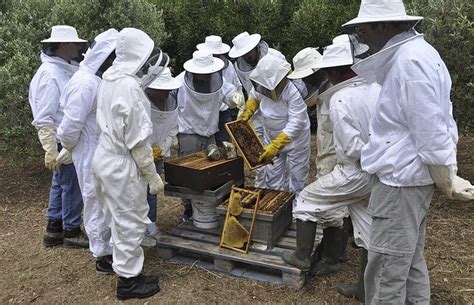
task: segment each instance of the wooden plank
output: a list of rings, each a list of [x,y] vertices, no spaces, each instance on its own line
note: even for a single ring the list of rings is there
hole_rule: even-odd
[[[215,259],[214,262],[214,266],[216,270],[223,272],[230,273],[234,268],[234,264],[232,261],[219,259]]]
[[[288,265],[278,256],[264,255],[258,253],[250,252],[246,254],[240,253],[230,250],[220,248],[218,245],[214,245],[197,241],[191,241],[178,237],[166,235],[162,237],[158,243],[160,248],[172,248],[181,249],[195,253],[212,256],[215,259],[220,259],[233,261],[251,265],[259,266],[271,269],[276,269],[292,274],[300,274],[301,270]]]
[[[297,289],[301,289],[303,286],[305,282],[305,275],[303,274],[295,275],[297,274],[282,273],[282,280],[284,285]]]
[[[296,239],[294,238],[285,237],[281,237],[275,245],[281,248],[294,250],[295,248],[296,250]]]
[[[170,259],[176,255],[176,250],[172,248],[161,248],[163,249],[159,249],[158,254],[162,259]]]
[[[220,237],[213,235],[203,233],[195,232],[179,229],[173,229],[168,233],[171,235],[184,238],[185,239],[200,241],[212,244],[218,245],[220,242]]]
[[[201,242],[213,244],[218,245],[220,241],[219,237],[207,234],[189,231],[175,228],[171,230],[168,234],[179,237],[189,240],[201,241]],[[277,256],[281,256],[282,252],[289,249],[287,248],[282,248],[278,247],[268,248],[266,244],[252,242],[250,246],[250,251],[264,254]],[[295,250],[292,247],[291,250]]]
[[[192,222],[184,222],[175,227],[178,229],[186,230],[188,231],[200,233],[207,234],[220,237],[222,229],[220,227],[208,229],[195,227]]]
[[[256,271],[252,269],[236,267],[232,271],[228,272],[222,272],[228,275],[248,279],[263,282],[270,284],[279,285],[284,285],[282,278],[282,275],[271,274],[262,272]],[[217,271],[213,263],[208,262],[193,258],[184,256],[177,255],[169,260],[173,262],[190,266],[194,268],[198,268],[211,271]]]
[[[288,229],[284,234],[283,236],[286,237],[292,238],[296,238],[296,232],[297,231],[293,230]]]

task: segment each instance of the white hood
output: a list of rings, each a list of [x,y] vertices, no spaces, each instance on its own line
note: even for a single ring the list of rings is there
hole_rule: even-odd
[[[152,52],[154,47],[154,42],[147,34],[140,30],[133,28],[124,28],[118,35],[116,50],[116,54],[117,56],[113,64],[103,75],[103,79],[108,80],[113,80],[124,77],[125,75],[134,76],[144,64]]]
[[[94,37],[95,44],[90,47],[85,54],[84,60],[80,64],[80,68],[88,71],[95,74],[110,54],[115,50],[118,36],[119,32],[114,29],[110,29]]]
[[[278,57],[271,54],[267,54],[260,60],[255,68],[250,75],[250,79],[261,85],[269,90],[274,90],[280,82],[288,73],[291,69],[291,65],[287,62],[285,58]]]

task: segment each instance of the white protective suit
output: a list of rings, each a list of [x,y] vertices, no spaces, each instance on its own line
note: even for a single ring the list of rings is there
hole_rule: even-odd
[[[383,86],[370,123],[370,139],[361,151],[361,163],[363,170],[377,175],[380,181],[373,187],[367,212],[372,216],[371,232],[367,266],[365,270],[365,299],[367,304],[398,304],[402,303],[419,304],[430,304],[430,293],[429,275],[424,255],[427,215],[434,189],[428,165],[456,165],[456,146],[458,139],[456,125],[452,115],[452,105],[450,99],[451,81],[447,68],[436,50],[424,40],[422,36],[412,30],[393,36],[380,51],[353,66],[354,71],[369,81],[375,81]]]
[[[222,81],[222,85],[216,90],[210,93],[201,93],[194,90],[184,81],[183,86],[179,88],[177,96],[178,104],[178,113],[179,133],[184,134],[195,134],[204,137],[212,137],[218,130],[219,114],[221,103],[227,103],[230,94],[236,91],[235,86],[230,83]],[[185,71],[181,73],[190,73]],[[179,77],[183,77],[180,73]]]
[[[362,151],[361,163],[364,170],[377,175],[382,183],[395,187],[406,186],[420,186],[433,184],[427,165],[449,165],[456,164],[456,147],[458,139],[457,127],[452,115],[452,104],[450,100],[451,81],[449,73],[444,63],[437,52],[428,44],[424,40],[422,35],[406,32],[391,40],[385,48],[395,44],[399,41],[408,40],[399,46],[371,57],[353,66],[356,73],[369,80],[383,84],[383,90],[380,96],[370,128],[371,137],[369,142]],[[414,60],[417,64],[416,68],[411,66]],[[419,101],[416,103],[407,103],[413,100]],[[421,62],[416,58],[426,59]],[[432,86],[433,82],[440,86]],[[435,61],[436,65],[428,64]],[[423,113],[423,116],[413,115]]]
[[[289,190],[297,194],[306,186],[309,172],[310,148],[310,122],[307,112],[307,108],[300,94],[292,82],[287,82],[286,86],[276,102],[253,89],[251,90],[250,97],[259,101],[259,110],[263,127],[264,145],[268,145],[280,132],[284,132],[290,139],[290,143],[281,150],[278,157],[273,159],[273,164],[265,165],[265,178],[262,187],[272,189]]]
[[[111,234],[96,196],[95,183],[91,163],[98,141],[98,133],[96,119],[96,113],[97,103],[96,98],[101,79],[96,73],[100,67],[111,53],[115,50],[118,33],[115,29],[111,29],[98,35],[95,39],[95,45],[87,51],[78,71],[66,85],[60,103],[64,111],[64,116],[57,132],[57,137],[65,148],[72,153],[72,158],[76,169],[79,185],[81,189],[84,205],[84,226],[89,239],[89,248],[95,258],[113,254],[110,242]]]
[[[242,57],[238,57],[234,63],[235,71],[240,81],[248,96],[250,97],[250,93],[253,87],[252,83],[250,79],[250,75],[255,68],[249,65]],[[259,138],[264,142],[263,132],[263,128],[260,116],[262,115],[258,109],[250,120],[250,122],[256,133]],[[266,42],[262,40],[258,43],[259,53],[259,60],[268,53],[272,54],[276,56],[280,56],[284,58],[284,55],[276,49],[270,48]],[[265,187],[265,167],[262,167],[255,170],[255,187],[259,187],[261,188]]]
[[[233,64],[229,61],[227,61],[227,65],[222,71],[222,75],[224,83],[231,83],[234,87],[233,91],[228,94],[227,102],[221,104],[220,111],[224,111],[230,108],[238,107],[240,111],[243,106],[245,106],[245,102],[244,97],[242,91],[242,85],[236,72]],[[238,103],[235,102],[238,100]]]
[[[341,213],[334,213],[342,207],[348,206],[354,227],[354,235],[356,244],[367,249],[369,236],[371,219],[366,210],[366,206],[373,182],[372,176],[360,168],[360,153],[364,145],[368,142],[369,134],[369,121],[374,109],[380,90],[380,86],[376,84],[367,84],[361,77],[354,77],[343,82],[343,86],[337,85],[328,90],[335,88],[337,91],[333,93],[329,101],[329,119],[333,133],[334,145],[336,156],[336,165],[331,171],[318,177],[316,181],[304,188],[299,197],[293,212],[295,218],[305,221],[319,222],[318,224],[330,223],[336,221],[340,222],[334,226],[341,226],[343,218]]]
[[[159,110],[152,102],[151,105],[151,118],[153,125],[153,133],[150,139],[150,144],[153,146],[158,146],[162,149],[163,157],[170,157],[170,149],[172,144],[173,138],[177,135],[178,131],[178,113],[177,102],[175,98],[170,94],[166,102],[166,108],[171,110],[163,111]]]
[[[113,64],[103,75],[103,79],[99,89],[97,100],[97,121],[100,134],[99,143],[93,158],[92,165],[96,180],[97,197],[103,209],[106,220],[111,228],[113,249],[113,269],[117,275],[128,278],[138,276],[142,269],[144,259],[143,250],[140,246],[147,226],[150,222],[147,216],[149,208],[146,197],[148,183],[134,153],[138,149],[143,148],[147,164],[153,164],[152,152],[149,140],[154,129],[150,117],[150,103],[141,86],[136,75],[137,71],[145,64],[154,47],[154,43],[145,32],[125,27],[120,33],[117,41],[116,58]]]
[[[53,127],[56,131],[63,117],[63,111],[59,101],[62,93],[66,84],[72,76],[78,69],[78,65],[70,64],[57,56],[51,56],[41,53],[41,58],[42,64],[34,76],[30,84],[29,96],[29,100],[34,119],[31,124],[37,129],[44,127]]]

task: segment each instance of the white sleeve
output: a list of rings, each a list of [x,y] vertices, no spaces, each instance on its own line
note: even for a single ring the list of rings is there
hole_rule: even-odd
[[[66,149],[71,150],[78,142],[87,117],[94,107],[97,90],[98,89],[88,84],[77,83],[73,86],[67,86],[61,98],[64,103],[64,116],[58,128],[57,135],[58,138],[62,144]]]
[[[361,137],[361,133],[351,115],[350,110],[345,107],[346,103],[351,101],[341,101],[336,102],[330,101],[330,111],[329,115],[333,126],[333,134],[336,151],[339,151],[341,155],[343,155],[355,160],[360,160],[362,148],[365,144]],[[341,100],[340,96],[337,100]]]
[[[122,117],[124,129],[124,142],[128,149],[131,150],[135,147],[145,144],[151,147],[148,141],[153,132],[153,125],[151,121],[150,115],[145,107],[143,100],[146,99],[138,84],[130,94],[127,101],[123,104],[127,106],[119,110]]]
[[[425,164],[432,165],[451,165],[456,164],[456,144],[449,130],[452,124],[440,99],[436,94],[431,81],[421,78],[418,80],[408,80],[403,82],[401,86],[402,101],[405,105],[407,122],[412,136],[415,143],[417,153]]]
[[[291,86],[288,91],[286,99],[288,103],[288,121],[285,127],[282,131],[292,140],[298,137],[309,123],[307,111],[307,107],[299,92],[294,85],[290,82],[287,83]]]
[[[44,127],[50,127],[55,128],[55,120],[56,114],[59,108],[60,90],[56,82],[50,76],[45,70],[41,76],[41,81],[38,85],[34,90],[36,90],[35,99],[30,102],[34,105],[33,110],[33,118],[32,125],[37,129]]]

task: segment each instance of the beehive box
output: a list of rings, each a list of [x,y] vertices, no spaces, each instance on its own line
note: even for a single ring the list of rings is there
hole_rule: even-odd
[[[240,121],[239,120],[231,122],[225,124],[226,129],[233,140],[242,156],[243,156],[246,163],[250,169],[254,169],[265,165],[271,162],[263,163],[259,163],[259,158],[260,154],[264,151],[263,145],[252,127],[248,122]]]
[[[260,196],[259,205],[257,211],[256,221],[254,225],[252,236],[252,241],[264,244],[269,248],[274,247],[276,243],[291,224],[292,220],[292,203],[295,195],[291,192],[250,187],[245,188],[250,190],[260,192]],[[253,215],[252,211],[252,207],[255,202],[246,202],[246,197],[243,197],[241,202],[244,206],[244,211],[239,217],[239,222],[244,226],[249,227],[251,223]],[[223,215],[222,219],[225,218],[228,204],[228,199],[217,207],[217,213]]]
[[[243,159],[239,157],[227,160],[224,159],[215,161],[211,161],[207,159],[207,155],[205,151],[200,152],[180,157],[170,160],[164,162],[165,181],[172,185],[185,187],[200,192],[207,190],[214,189],[230,181],[243,181],[244,177],[243,163]]]

